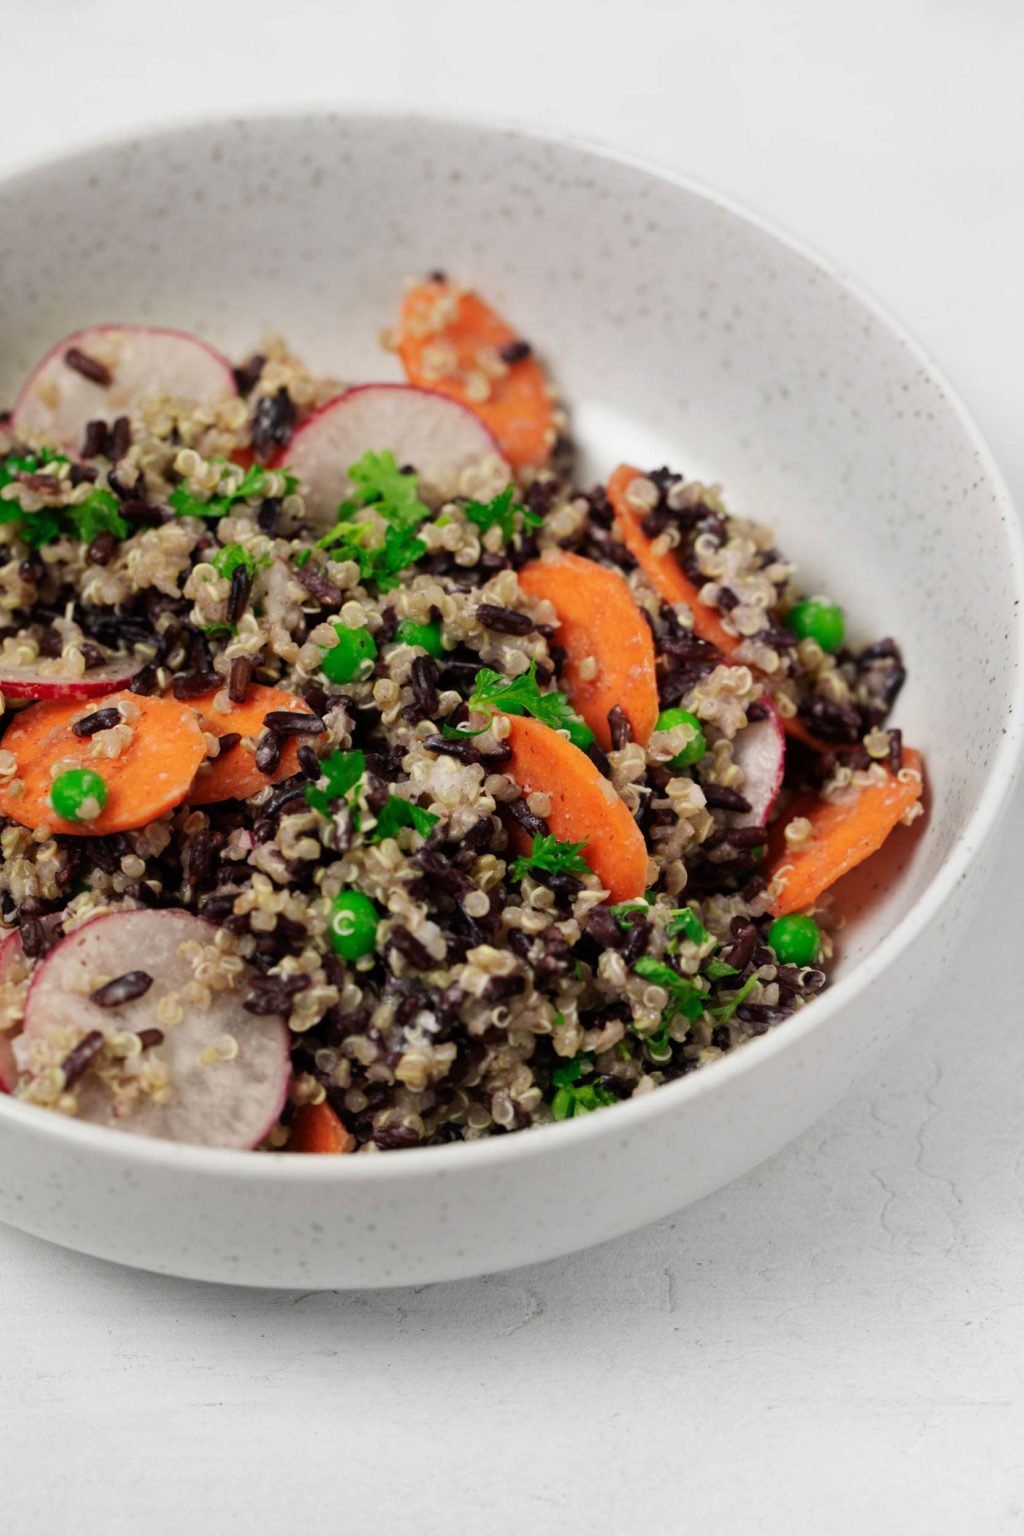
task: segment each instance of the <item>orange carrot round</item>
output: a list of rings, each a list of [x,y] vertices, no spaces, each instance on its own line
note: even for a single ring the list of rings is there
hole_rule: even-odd
[[[526,466],[543,467],[549,461],[556,434],[551,396],[545,374],[531,352],[504,364],[500,353],[518,340],[515,330],[473,293],[461,292],[447,281],[431,280],[408,290],[402,307],[397,348],[409,382],[440,391],[468,406],[483,420],[497,438],[506,459],[516,469]]]
[[[921,798],[923,787],[923,764],[920,754],[908,748],[903,752],[904,776],[889,775],[885,783],[868,786],[847,802],[831,802],[809,797],[798,801],[773,833],[772,851],[766,873],[775,884],[778,893],[771,907],[774,915],[783,915],[806,908],[843,875],[877,850],[914,804]],[[813,832],[810,840],[794,850],[785,844],[785,826],[799,816],[809,820]]]
[[[272,710],[312,714],[309,704],[294,694],[263,685],[251,684],[244,703],[232,704],[226,713],[221,713],[214,704],[220,693],[214,690],[191,701],[191,707],[196,711],[203,730],[218,737],[237,732],[243,739],[239,743],[201,768],[187,797],[190,805],[203,805],[230,799],[245,799],[267,786],[299,771],[298,750],[303,738],[291,736],[285,740],[277,767],[269,774],[262,773],[255,763],[255,744],[264,727],[264,719]]]
[[[290,1150],[305,1153],[338,1155],[355,1151],[356,1139],[345,1127],[337,1115],[325,1101],[319,1104],[306,1104],[297,1109],[291,1124],[288,1146]]]
[[[619,538],[636,560],[649,582],[664,600],[670,603],[685,603],[692,611],[694,632],[728,656],[741,644],[741,639],[726,630],[714,609],[700,600],[697,588],[687,575],[672,549],[661,554],[655,551],[654,542],[642,529],[643,513],[632,506],[627,494],[631,483],[638,478],[644,478],[643,472],[624,463],[614,471],[608,483],[607,493],[614,512]]]
[[[563,674],[569,698],[605,750],[612,746],[607,714],[616,704],[625,712],[635,740],[645,745],[654,728],[659,714],[653,637],[626,582],[617,572],[574,554],[562,552],[552,558],[529,563],[518,573],[519,585],[526,594],[550,601],[558,614],[557,642],[568,652]]]
[[[186,704],[170,699],[137,695],[123,690],[98,699],[36,703],[17,716],[3,737],[2,747],[14,755],[17,766],[14,778],[0,788],[0,813],[31,828],[47,825],[57,832],[80,836],[102,835],[142,827],[183,802],[207,748],[194,711]],[[58,773],[73,768],[95,770],[104,780],[109,798],[99,815],[87,822],[69,821],[56,816],[50,801],[51,786]],[[125,704],[129,718],[124,721],[132,733],[115,758],[96,754],[97,738],[73,735],[72,725],[98,710]]]
[[[586,843],[581,854],[608,892],[611,903],[640,897],[646,888],[648,856],[643,836],[624,803],[588,756],[557,732],[537,720],[525,717],[510,717],[508,742],[513,754],[507,770],[526,795],[536,791],[549,795],[552,809],[546,819],[553,834],[562,842]]]

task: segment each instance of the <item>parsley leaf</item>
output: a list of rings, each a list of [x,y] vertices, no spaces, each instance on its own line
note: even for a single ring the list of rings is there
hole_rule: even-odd
[[[179,516],[195,516],[203,518],[218,518],[228,515],[238,504],[265,497],[269,494],[270,475],[284,473],[284,495],[293,494],[299,484],[297,478],[286,471],[271,471],[258,464],[253,464],[245,472],[240,481],[235,483],[233,477],[227,482],[235,488],[219,491],[205,500],[194,492],[186,481],[175,487],[168,499],[171,507]],[[224,483],[224,472],[234,467],[225,459],[210,460],[223,465],[220,483]]]
[[[757,983],[758,977],[756,972],[723,1005],[710,1009],[711,1014],[718,1023],[725,1023],[729,1021]]]
[[[349,803],[355,820],[357,813],[351,802],[351,792],[358,787],[365,771],[365,755],[360,749],[347,752],[336,751],[320,761],[321,774],[328,782],[325,790],[316,785],[307,785],[304,792],[307,803],[314,809],[328,817],[333,814],[333,802],[343,798]]]
[[[376,827],[366,838],[367,843],[376,843],[388,838],[395,838],[402,827],[411,827],[423,836],[427,836],[432,828],[440,820],[439,816],[401,797],[391,794],[378,815]]]
[[[680,934],[695,944],[700,945],[708,941],[710,935],[697,917],[692,908],[686,907],[678,911],[666,926],[665,932],[668,938],[678,937]]]
[[[230,579],[237,568],[244,567],[250,574],[254,574],[256,570],[270,566],[270,560],[265,556],[258,559],[238,543],[228,543],[220,548],[210,562],[220,576]]]
[[[0,523],[18,522],[22,524],[18,534],[31,549],[38,549],[64,535],[88,544],[101,532],[110,531],[120,540],[130,533],[129,525],[120,514],[118,500],[108,488],[96,486],[79,502],[70,505],[49,507],[27,513],[16,498],[0,498]],[[0,488],[17,483],[20,475],[45,472],[54,466],[69,462],[66,456],[43,448],[38,454],[8,455],[0,464]]]
[[[492,501],[487,504],[468,499],[462,503],[462,510],[467,519],[484,532],[496,526],[501,530],[503,542],[509,543],[515,535],[515,517],[517,513],[521,515],[524,528],[540,526],[543,521],[541,517],[513,500],[515,491],[514,483],[510,482]]]
[[[592,1056],[585,1053],[555,1068],[552,1073],[552,1085],[556,1090],[551,1102],[552,1114],[556,1120],[567,1119],[618,1102],[616,1095],[602,1082],[581,1083],[580,1078],[593,1071],[594,1062]]]
[[[500,712],[513,715],[528,714],[554,729],[565,729],[578,718],[573,712],[565,695],[557,691],[542,693],[536,679],[536,661],[532,660],[527,673],[510,680],[493,670],[485,668],[477,672],[474,682],[474,691],[468,702],[469,708],[488,713]]]
[[[369,530],[367,525],[343,520],[318,542],[318,547],[330,550],[332,559],[340,561],[351,560],[356,562],[359,568],[361,582],[375,582],[381,592],[391,590],[399,585],[399,574],[418,560],[426,550],[426,545],[407,527],[387,526],[383,546],[372,548],[363,548],[363,542]]]
[[[542,835],[533,836],[530,854],[516,859],[511,872],[511,879],[521,881],[527,872],[539,869],[551,874],[567,873],[576,876],[585,876],[590,873],[589,866],[581,856],[581,851],[586,845],[586,839],[577,843],[563,842],[552,834]]]
[[[365,754],[360,750],[334,752],[320,762],[321,775],[328,781],[324,790],[317,785],[307,785],[304,792],[307,804],[325,816],[332,816],[337,801],[344,800],[349,806],[353,830],[358,832],[360,822],[359,807],[355,804],[366,767]],[[411,827],[426,837],[440,817],[396,795],[390,795],[377,817],[376,825],[366,837],[367,843],[378,843],[389,837],[394,839],[402,827]]]
[[[370,507],[387,521],[399,528],[411,529],[430,516],[430,509],[418,499],[418,477],[415,471],[400,468],[391,449],[377,453],[371,450],[366,452],[358,462],[349,467],[348,475],[356,489],[356,497],[341,504],[339,516],[344,518],[361,509]]]
[[[707,995],[689,979],[681,976],[669,966],[650,957],[644,956],[637,960],[634,969],[637,974],[665,989],[669,994],[669,1003],[663,1015],[663,1022],[669,1022],[678,1013],[690,1020],[698,1020],[703,1013]]]
[[[637,917],[641,917],[649,910],[649,903],[643,898],[638,898],[633,900],[608,906],[606,910],[614,917],[619,926],[628,931],[632,926]]]
[[[445,740],[463,740],[484,734],[489,727],[485,726],[477,730],[467,730],[457,726],[453,726],[446,722],[442,727],[442,735]]]
[[[738,969],[715,957],[708,962],[704,973],[709,980],[718,980],[730,976],[739,975]]]

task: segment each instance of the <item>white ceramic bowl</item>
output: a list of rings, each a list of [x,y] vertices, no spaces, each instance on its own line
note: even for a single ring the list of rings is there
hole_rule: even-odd
[[[1023,566],[1020,532],[1005,490],[976,430],[925,354],[863,295],[814,256],[717,197],[619,158],[514,131],[395,115],[322,113],[203,124],[90,150],[0,184],[0,398],[56,337],[92,320],[152,321],[195,329],[237,355],[268,327],[282,331],[318,367],[354,379],[393,376],[377,341],[406,277],[438,265],[481,287],[549,357],[575,411],[591,474],[603,474],[622,457],[672,464],[723,480],[733,506],[777,524],[783,545],[802,561],[809,590],[829,590],[864,635],[898,634],[911,670],[897,719],[928,759],[931,805],[927,826],[845,883],[844,904],[852,914],[833,988],[798,1017],[719,1063],[649,1096],[584,1119],[488,1142],[341,1160],[213,1152],[116,1135],[0,1099],[0,1219],[75,1248],[143,1267],[195,1277],[272,1286],[385,1286],[452,1278],[539,1260],[620,1234],[696,1199],[752,1168],[825,1112],[920,1005],[941,966],[1021,755]]]

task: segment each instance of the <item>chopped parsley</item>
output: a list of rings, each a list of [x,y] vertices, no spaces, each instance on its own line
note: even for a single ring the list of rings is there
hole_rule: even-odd
[[[474,691],[468,701],[468,707],[490,714],[498,712],[514,715],[530,715],[553,729],[564,730],[578,718],[573,712],[565,695],[555,690],[542,694],[536,678],[536,661],[532,660],[527,673],[510,680],[493,670],[485,668],[477,672],[474,682]]]
[[[442,737],[447,740],[463,740],[484,734],[489,727],[485,726],[475,730],[465,728],[461,726],[453,726],[446,722],[442,727]]]
[[[719,1023],[726,1023],[731,1019],[739,1007],[743,1003],[758,981],[756,971],[743,985],[740,989],[736,992],[722,1005],[709,1010],[713,1018]]]
[[[581,856],[581,851],[586,845],[586,840],[576,843],[559,841],[553,834],[543,835],[534,835],[529,855],[517,857],[511,872],[511,879],[521,881],[527,873],[539,869],[551,874],[570,874],[576,876],[585,876],[590,873],[589,866]]]
[[[387,838],[396,838],[400,828],[410,827],[425,837],[439,820],[439,816],[399,796],[391,794],[378,815],[376,827],[367,835],[366,842],[371,843],[380,842]]]
[[[581,1083],[580,1078],[593,1071],[593,1056],[583,1054],[555,1068],[552,1073],[552,1086],[556,1089],[551,1104],[553,1117],[557,1120],[564,1120],[618,1102],[616,1095],[602,1082]]]
[[[649,909],[649,903],[642,897],[630,901],[609,905],[606,909],[615,919],[619,926],[628,931],[632,926],[637,917],[642,917]]]
[[[89,545],[101,532],[111,532],[119,541],[130,533],[129,525],[120,513],[118,500],[109,489],[95,485],[82,500],[71,505],[46,507],[30,512],[24,510],[16,498],[0,498],[0,523],[20,522],[19,536],[34,551],[62,537],[71,537]],[[17,485],[20,475],[46,473],[56,466],[68,463],[68,457],[43,448],[38,454],[8,455],[0,464],[0,490],[9,485]]]
[[[240,481],[234,484],[234,476],[229,481],[229,489],[215,493],[207,499],[200,497],[184,481],[173,490],[168,499],[171,507],[179,516],[194,516],[202,518],[218,518],[228,515],[238,504],[267,497],[270,493],[271,475],[284,475],[284,495],[292,495],[298,487],[298,480],[286,470],[279,471],[269,470],[259,464],[253,464],[245,472]],[[222,465],[221,484],[224,484],[224,472],[236,468],[225,459],[215,459],[210,461]]]
[[[696,945],[702,945],[710,939],[710,934],[697,917],[692,908],[687,907],[677,911],[666,926],[666,936],[671,939],[681,935]]]
[[[665,989],[669,995],[669,1003],[663,1015],[663,1021],[670,1022],[678,1013],[693,1021],[701,1018],[708,996],[691,980],[680,975],[669,966],[650,957],[644,956],[637,960],[634,969],[637,974]]]
[[[714,956],[707,964],[704,973],[710,980],[718,980],[726,977],[738,975],[739,971],[734,967]]]
[[[414,470],[399,468],[391,450],[367,451],[358,462],[349,467],[348,476],[355,488],[355,496],[339,506],[339,520],[350,519],[356,511],[370,508],[397,528],[412,529],[430,516],[430,510],[418,497],[418,476]]]
[[[210,562],[220,576],[230,579],[237,568],[245,568],[251,575],[258,569],[268,567],[271,563],[268,557],[256,557],[238,543],[228,543],[221,548]]]
[[[369,530],[368,525],[344,520],[317,542],[319,547],[329,550],[332,559],[340,561],[353,560],[358,565],[362,582],[374,582],[382,592],[398,587],[400,573],[416,562],[426,550],[426,545],[416,537],[411,528],[387,525],[383,546],[371,548],[364,547],[364,541]]]
[[[366,767],[365,754],[360,750],[334,752],[320,762],[321,775],[327,780],[327,786],[306,785],[305,798],[310,806],[325,816],[332,816],[335,803],[342,799],[349,807],[353,830],[359,832],[360,814],[356,801]],[[396,795],[390,795],[377,817],[375,826],[366,837],[366,843],[378,843],[387,838],[395,838],[402,827],[410,827],[425,837],[440,817]]]
[[[540,526],[543,520],[540,516],[514,501],[515,485],[511,483],[487,504],[468,499],[462,503],[462,510],[467,519],[484,532],[496,526],[500,528],[503,542],[509,543],[515,535],[515,516],[520,514],[524,528]]]

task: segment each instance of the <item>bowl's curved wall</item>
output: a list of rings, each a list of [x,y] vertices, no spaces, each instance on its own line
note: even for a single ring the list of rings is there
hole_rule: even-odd
[[[550,359],[579,421],[590,471],[603,475],[622,456],[659,457],[724,482],[734,508],[776,523],[814,590],[826,589],[847,606],[855,632],[899,635],[912,673],[898,721],[927,755],[932,803],[925,835],[907,836],[859,882],[874,894],[845,932],[837,987],[800,1018],[712,1070],[590,1121],[478,1147],[454,1147],[311,1170],[290,1159],[233,1161],[95,1135],[15,1105],[0,1104],[0,1216],[50,1237],[137,1263],[200,1275],[269,1283],[401,1283],[524,1262],[618,1232],[707,1192],[773,1151],[831,1104],[919,995],[946,944],[938,912],[969,867],[1006,794],[1019,743],[1021,536],[978,438],[918,350],[819,262],[716,199],[615,158],[505,130],[395,116],[322,114],[195,126],[83,153],[0,185],[0,398],[57,336],[89,321],[125,319],[191,327],[238,354],[267,329],[281,330],[317,366],[351,379],[396,376],[393,360],[377,344],[405,278],[437,265],[489,292]]]

